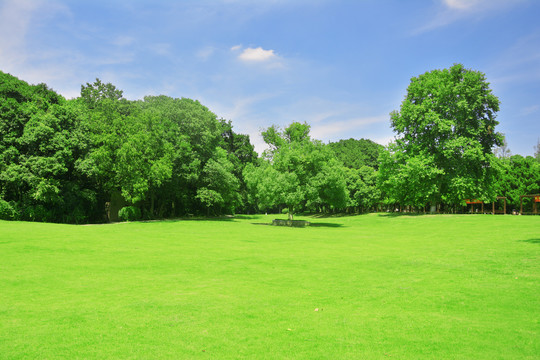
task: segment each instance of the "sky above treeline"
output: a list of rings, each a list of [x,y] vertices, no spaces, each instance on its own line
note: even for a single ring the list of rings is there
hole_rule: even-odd
[[[78,97],[81,85],[98,79],[115,84],[129,100],[141,99],[146,95],[164,95],[197,99],[221,118],[231,120],[236,132],[249,134],[259,153],[265,148],[259,131],[273,124],[284,127],[294,121],[310,123],[312,136],[325,142],[351,138],[366,138],[385,145],[394,138],[388,113],[399,108],[411,78],[434,69],[447,68],[457,63],[484,73],[494,93],[501,101],[498,131],[506,135],[508,146],[513,154],[532,155],[540,135],[540,0],[349,0],[223,0],[137,1],[96,0],[88,1],[52,0],[0,0],[0,69],[33,84],[44,83],[68,98]]]

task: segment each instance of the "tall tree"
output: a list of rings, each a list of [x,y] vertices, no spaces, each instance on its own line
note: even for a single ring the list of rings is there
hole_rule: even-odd
[[[289,219],[293,218],[294,212],[304,208],[313,209],[323,206],[330,206],[341,208],[346,206],[348,198],[345,179],[345,169],[330,150],[319,141],[312,140],[309,135],[310,125],[298,123],[293,123],[282,131],[273,125],[262,133],[264,139],[270,147],[263,155],[264,159],[259,167],[249,164],[244,171],[246,182],[255,200],[261,209],[269,208],[277,206],[286,206],[289,211]]]
[[[44,84],[30,85],[8,74],[0,73],[0,197],[9,202],[17,209],[18,217],[25,220],[47,221],[82,222],[96,219],[91,216],[95,201],[95,192],[87,187],[87,183],[77,170],[77,163],[81,155],[87,151],[87,133],[81,130],[85,127],[81,121],[81,109],[67,101]]]
[[[496,169],[493,165],[495,157],[492,152],[493,147],[502,145],[502,135],[495,131],[496,121],[496,113],[499,109],[499,100],[493,94],[483,73],[466,69],[459,63],[448,69],[432,71],[411,79],[406,96],[399,111],[391,112],[391,125],[399,137],[391,150],[401,154],[396,160],[398,165],[394,171],[406,171],[408,163],[421,164],[425,168],[431,168],[427,174],[427,178],[436,187],[423,186],[415,190],[419,199],[429,197],[431,203],[460,204],[466,198],[472,197],[492,201],[496,195],[493,185],[497,174]]]

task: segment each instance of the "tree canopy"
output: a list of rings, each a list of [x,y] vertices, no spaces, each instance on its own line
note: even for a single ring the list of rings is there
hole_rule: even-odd
[[[492,93],[483,73],[466,69],[459,63],[448,69],[431,71],[412,79],[400,109],[391,113],[391,124],[398,137],[394,144],[389,147],[389,153],[381,158],[380,182],[382,187],[390,196],[405,202],[404,205],[415,205],[428,201],[432,203],[461,204],[467,198],[477,198],[485,200],[493,200],[496,195],[493,185],[497,176],[492,147],[502,145],[502,135],[496,132],[496,113],[499,109],[499,100]],[[412,191],[414,199],[410,197]]]
[[[316,209],[322,206],[326,206],[342,208],[346,206],[348,196],[345,179],[345,170],[341,163],[335,158],[329,148],[317,140],[312,140],[309,135],[310,127],[304,123],[293,122],[281,132],[275,125],[262,132],[263,139],[271,148],[264,153],[259,166],[250,165],[245,169],[244,174],[249,191],[261,210],[278,206],[286,206],[291,220],[294,212],[304,209]]]
[[[349,139],[325,144],[311,137],[308,123],[293,122],[284,129],[272,125],[261,133],[269,148],[259,158],[248,135],[235,133],[231,120],[222,119],[196,100],[164,96],[148,96],[136,101],[125,99],[122,90],[99,79],[81,86],[81,95],[68,101],[45,84],[32,85],[0,71],[0,219],[82,223],[116,220],[120,212],[130,218],[149,219],[190,215],[219,215],[262,210],[280,211],[286,207],[290,217],[301,211],[318,212],[338,211],[363,212],[377,209],[383,204],[393,209],[398,205],[421,208],[428,204],[442,204],[458,210],[466,197],[490,201],[497,196],[507,196],[511,207],[519,207],[520,195],[540,193],[539,149],[537,143],[535,157],[512,155],[501,134],[497,133],[495,115],[499,108],[499,100],[492,94],[484,74],[456,65],[448,69],[431,71],[412,79],[400,109],[391,114],[391,123],[398,138],[386,148],[366,139]]]
[[[0,73],[0,194],[3,207],[9,208],[10,217],[28,220],[74,222],[103,222],[107,202],[109,207],[134,205],[142,210],[143,217],[150,218],[196,213],[213,214],[231,213],[243,206],[242,197],[247,198],[245,186],[241,177],[242,166],[257,159],[248,136],[235,133],[230,122],[221,119],[197,101],[189,99],[175,99],[165,96],[150,96],[138,101],[130,101],[123,98],[121,90],[98,79],[81,87],[81,96],[72,100],[66,100],[45,85],[30,85],[8,74]]]

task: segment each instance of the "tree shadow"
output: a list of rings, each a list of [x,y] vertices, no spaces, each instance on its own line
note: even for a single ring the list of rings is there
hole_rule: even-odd
[[[540,238],[537,238],[535,239],[519,240],[519,242],[525,242],[533,244],[540,244]]]
[[[245,220],[257,219],[261,217],[260,215],[247,215],[244,214],[240,215],[234,215],[234,218],[239,219],[247,219]]]
[[[355,214],[341,213],[327,214],[317,213],[311,214],[305,213],[307,214],[301,214],[304,216],[308,216],[312,218],[316,218],[316,219],[320,218],[324,219],[325,218],[337,218],[354,216],[366,215],[364,214]]]
[[[310,222],[309,226],[302,227],[286,226],[275,226],[278,227],[283,227],[300,228],[319,227],[323,227],[334,228],[343,227],[343,224],[331,223],[316,223]],[[253,225],[260,225],[273,226],[273,224],[271,223],[250,223]]]
[[[311,222],[309,226],[310,227],[324,227],[335,228],[342,227],[345,225],[338,223],[315,223]]]
[[[400,217],[418,217],[420,216],[433,215],[429,213],[407,213],[393,212],[389,212],[387,213],[378,213],[377,215],[381,217],[387,217],[391,218]]]
[[[172,222],[195,221],[215,221],[234,222],[235,218],[231,216],[208,217],[204,217],[195,216],[191,217],[188,217],[170,218],[151,220],[146,220],[136,221],[139,222],[149,222],[147,223],[156,222]]]

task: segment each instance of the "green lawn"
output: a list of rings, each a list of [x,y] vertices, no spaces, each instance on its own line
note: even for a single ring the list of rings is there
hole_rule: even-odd
[[[380,359],[390,357],[400,359],[538,359],[540,348],[540,216],[457,215],[453,216],[390,216],[375,214],[349,217],[309,218],[315,226],[307,228],[267,227],[273,216],[238,216],[234,219],[173,221],[82,226],[0,221],[0,358],[5,359],[327,359]]]

